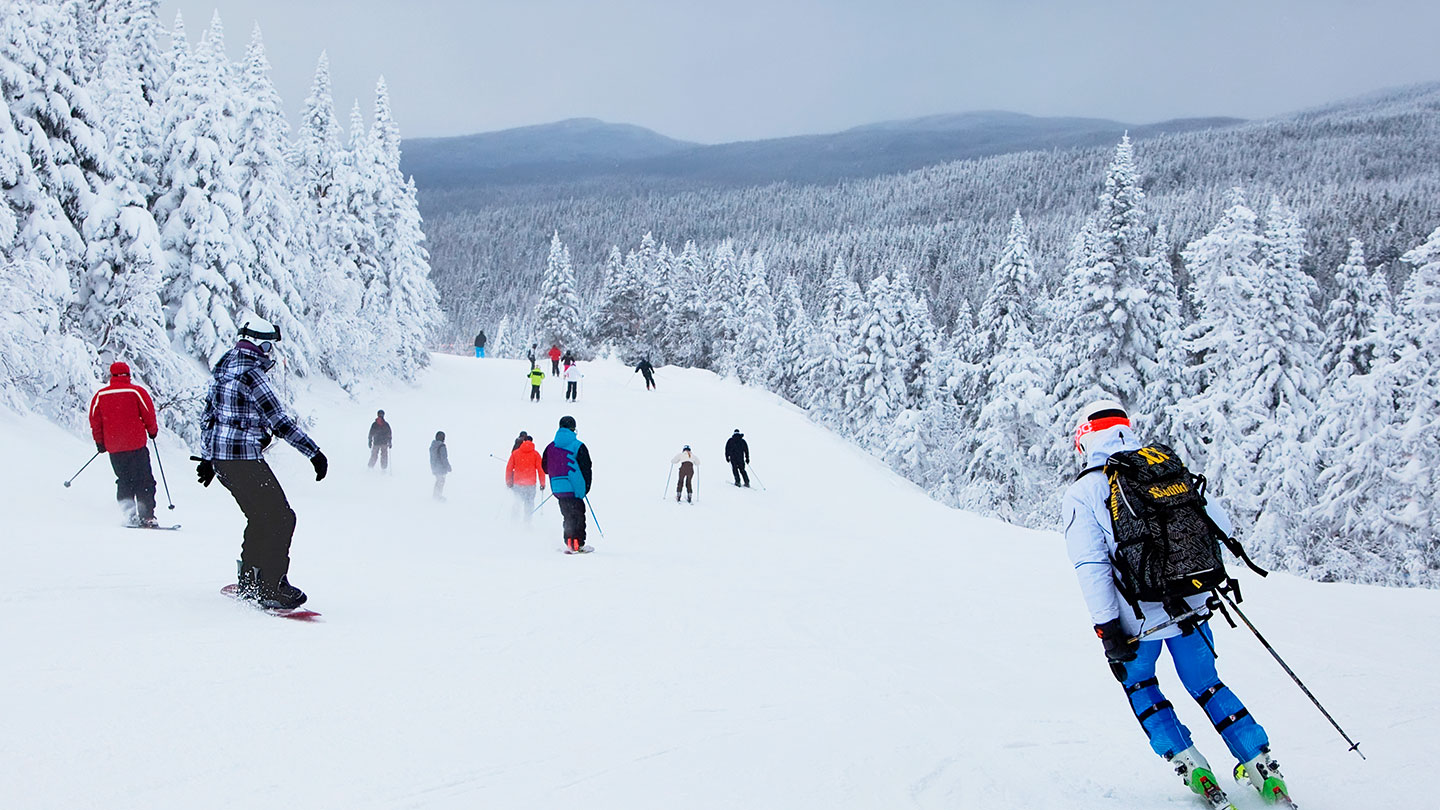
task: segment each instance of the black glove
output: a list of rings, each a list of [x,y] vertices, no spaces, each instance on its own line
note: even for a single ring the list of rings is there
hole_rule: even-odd
[[[318,452],[310,459],[316,473],[316,481],[324,480],[328,469],[328,461],[323,452]]]
[[[197,480],[203,486],[208,487],[216,475],[212,461],[207,459],[201,459],[197,465]]]
[[[1120,619],[1116,618],[1094,627],[1096,634],[1103,642],[1107,660],[1114,664],[1121,664],[1135,660],[1138,649],[1138,641],[1129,634],[1123,627]]]
[[[96,442],[97,452],[100,453],[105,453],[106,449],[103,442],[98,441]]]
[[[267,432],[261,434],[262,435],[259,441],[259,445],[262,451],[263,451],[270,445],[273,440],[273,435]]]

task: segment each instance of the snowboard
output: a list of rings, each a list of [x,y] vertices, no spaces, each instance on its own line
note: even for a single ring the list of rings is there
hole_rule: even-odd
[[[322,614],[305,608],[279,609],[264,608],[257,605],[251,605],[260,611],[275,616],[303,622],[317,622]],[[221,590],[222,594],[237,601],[243,601],[238,598],[238,585],[233,583],[224,586]]]
[[[144,526],[126,526],[126,528],[148,530],[170,531],[174,531],[181,528],[181,524],[176,524],[171,526],[156,526],[152,527]]]

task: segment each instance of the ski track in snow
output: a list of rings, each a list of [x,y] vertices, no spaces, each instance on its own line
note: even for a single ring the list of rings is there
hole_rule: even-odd
[[[615,808],[1136,808],[1201,806],[1149,749],[1103,661],[1059,537],[945,508],[774,396],[689,370],[662,368],[650,393],[616,363],[587,363],[581,402],[566,405],[561,381],[546,380],[542,403],[528,403],[523,362],[439,356],[418,385],[349,397],[317,383],[298,404],[332,465],[323,483],[288,446],[269,455],[299,516],[291,574],[325,622],[307,625],[263,616],[216,593],[233,578],[243,518],[222,486],[196,486],[187,448],[161,441],[180,532],[135,533],[119,528],[110,469],[100,459],[67,490],[59,485],[91,454],[87,440],[32,417],[0,416],[9,462],[0,472],[12,516],[0,581],[0,680],[7,696],[0,746],[0,805],[9,808],[239,808],[279,802],[295,808]],[[1277,573],[1263,582],[1244,573],[1244,609],[1371,758],[1356,758],[1250,634],[1217,625],[1221,674],[1269,731],[1298,803],[1308,809],[1430,805],[1427,779],[1437,755],[1440,593],[1306,582]],[[529,525],[515,519],[501,460],[522,428],[543,447],[567,412],[594,456],[594,503],[605,537],[590,523],[591,556],[562,556],[558,509],[548,502]],[[1234,763],[1165,663],[1161,685],[1222,777]],[[679,509],[664,485],[667,461],[688,442],[700,456],[698,504]],[[722,446],[735,427],[745,432],[764,491],[732,488]],[[365,430],[379,407],[396,429],[391,474],[366,470]],[[453,466],[443,504],[431,501],[427,448],[436,430],[445,430]],[[1241,810],[1263,805],[1223,780]]]

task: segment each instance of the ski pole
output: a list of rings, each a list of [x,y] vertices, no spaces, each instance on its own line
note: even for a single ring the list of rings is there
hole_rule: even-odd
[[[768,491],[763,482],[758,476],[755,472],[753,468],[753,464],[750,464],[750,470],[751,474],[755,479],[757,484],[759,484],[762,491]]]
[[[1147,629],[1130,639],[1128,643],[1136,643],[1155,633],[1200,615],[1211,609],[1208,603],[1179,615],[1181,616],[1172,617],[1161,623]]]
[[[167,497],[168,509],[173,511],[175,508],[168,486],[168,482],[163,469],[163,463],[161,460],[157,442],[153,436],[150,441],[154,447],[157,464]]]
[[[1318,700],[1249,620],[1227,593],[1220,591],[1221,595],[1229,606],[1239,617],[1265,648],[1270,653],[1302,691],[1311,701],[1350,746],[1349,750],[1355,751],[1364,761],[1365,757],[1359,749],[1359,744],[1350,738]]]
[[[553,493],[554,492],[547,494],[546,498],[541,501],[540,504],[535,507],[530,514],[533,515],[539,511],[548,500],[552,497]]]
[[[585,498],[585,503],[589,506],[592,520],[595,524],[597,530],[603,539],[605,535],[600,525],[593,506],[590,501],[587,494]]]
[[[104,451],[97,451],[70,479],[63,482],[64,487],[69,488],[71,484],[90,463]]]
[[[674,465],[672,462],[667,473],[667,479],[664,490],[662,492],[662,500],[668,497],[668,487],[669,481],[674,471]]]

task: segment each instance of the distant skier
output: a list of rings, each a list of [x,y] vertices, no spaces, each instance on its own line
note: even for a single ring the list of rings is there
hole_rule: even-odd
[[[682,488],[687,502],[692,502],[694,476],[699,463],[698,457],[694,455],[689,445],[685,445],[680,453],[671,459],[671,465],[679,464],[679,474],[675,498],[677,503],[681,500]]]
[[[571,363],[564,367],[563,377],[566,383],[565,400],[572,402],[578,400],[578,383],[585,375],[579,371],[577,364]]]
[[[636,372],[641,373],[645,381],[647,391],[655,388],[654,376],[653,378],[654,369],[648,358],[644,358],[636,366]]]
[[[486,335],[482,329],[477,335],[474,340],[475,356],[477,358],[485,358]]]
[[[1162,626],[1171,616],[1160,602],[1129,601],[1118,585],[1123,579],[1115,564],[1118,549],[1111,512],[1111,485],[1103,466],[1117,452],[1142,450],[1121,403],[1105,399],[1086,406],[1079,415],[1074,434],[1075,447],[1087,468],[1065,493],[1061,512],[1067,547],[1106,657],[1155,753],[1170,761],[1187,786],[1217,807],[1230,807],[1209,764],[1193,744],[1190,733],[1159,689],[1155,667],[1162,648],[1167,648],[1183,686],[1199,705],[1241,765],[1238,770],[1269,802],[1288,792],[1277,764],[1270,756],[1268,735],[1228,686],[1220,682],[1215,665],[1214,639],[1208,626],[1209,612],[1154,632],[1141,642],[1134,639],[1149,626]],[[1219,531],[1231,535],[1230,519],[1216,503],[1205,503],[1204,510]],[[1179,608],[1203,609],[1206,593],[1186,598]],[[1150,447],[1142,451],[1148,464],[1169,460]]]
[[[725,460],[731,464],[735,487],[741,487],[743,478],[743,487],[750,487],[750,481],[745,466],[750,460],[748,445],[740,431],[737,428],[727,442],[725,448]]]
[[[577,358],[573,350],[566,350],[561,359],[562,365],[570,364],[574,364],[577,362]]]
[[[436,479],[433,492],[434,499],[440,501],[446,500],[443,493],[446,477],[452,470],[448,457],[448,449],[445,441],[446,437],[444,431],[437,431],[435,438],[430,446],[430,466]]]
[[[147,440],[158,436],[157,413],[151,397],[144,388],[132,382],[130,368],[125,362],[114,362],[109,366],[110,382],[93,396],[89,409],[89,419],[98,452],[108,453],[116,478],[116,496],[129,526],[155,528],[159,525],[155,515],[156,482],[152,473]]]
[[[289,552],[297,519],[281,486],[262,455],[271,434],[281,437],[310,459],[318,482],[326,477],[328,461],[317,445],[285,411],[264,373],[274,366],[273,344],[281,339],[279,329],[252,318],[241,328],[236,346],[224,354],[215,365],[204,408],[197,480],[207,488],[216,475],[236,501],[247,519],[237,577],[239,597],[267,608],[295,608],[307,601],[305,593],[288,582]]]
[[[586,537],[585,498],[592,486],[592,471],[590,455],[587,447],[579,441],[575,432],[576,422],[572,416],[561,417],[555,438],[546,448],[543,454],[544,471],[549,475],[552,493],[560,507],[563,518],[563,534],[567,549],[573,554],[584,550]]]
[[[528,524],[534,511],[537,487],[543,492],[545,485],[545,478],[541,455],[535,448],[532,438],[522,431],[506,464],[505,475],[506,486],[514,491],[517,496],[517,508],[523,512],[523,518]]]
[[[541,384],[546,375],[543,371],[532,366],[531,370],[527,376],[531,384],[530,400],[538,402],[540,400]]]
[[[388,457],[392,442],[392,430],[390,425],[385,419],[385,410],[378,410],[376,418],[370,427],[368,435],[368,445],[371,451],[368,466],[374,468],[378,460],[382,470],[388,470]]]
[[[531,438],[527,432],[522,430],[514,441],[512,452],[520,447],[523,442]]]
[[[532,370],[536,367],[538,344],[533,343],[528,351],[526,356]]]
[[[557,344],[553,344],[547,353],[552,363],[552,375],[557,377],[561,374],[560,361],[562,354],[561,350]]]

